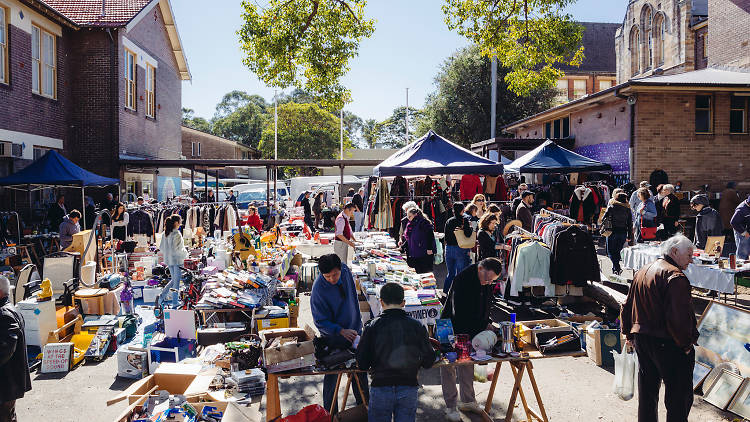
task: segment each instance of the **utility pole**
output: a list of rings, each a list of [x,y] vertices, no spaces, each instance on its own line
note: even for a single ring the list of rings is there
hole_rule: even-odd
[[[344,155],[343,150],[344,152],[343,145],[344,140],[343,133],[343,109],[341,109],[340,112],[340,159],[342,160],[344,159]]]
[[[406,91],[406,112],[405,117],[406,137],[406,144],[410,143],[409,140],[409,99],[408,92],[409,94],[409,89],[407,86]]]
[[[277,106],[277,89],[274,92],[274,161],[278,160],[278,142],[277,125],[278,121]],[[277,167],[274,165],[274,184],[278,177]],[[275,202],[276,195],[275,191],[273,196]]]
[[[490,139],[494,139],[496,136],[496,122],[497,90],[497,58],[493,57],[491,64],[491,116]]]

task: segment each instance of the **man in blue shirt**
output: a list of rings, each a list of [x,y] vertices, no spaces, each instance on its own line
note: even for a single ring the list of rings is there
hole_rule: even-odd
[[[311,309],[314,322],[322,337],[326,339],[331,344],[341,348],[350,347],[362,332],[362,325],[357,292],[351,271],[340,259],[336,254],[328,254],[320,257],[318,266],[320,273],[313,286],[311,296]],[[337,375],[324,375],[323,397],[325,410],[330,410],[336,385]],[[359,372],[358,376],[365,395],[365,399],[369,398],[367,374]],[[356,387],[354,391],[357,404],[362,404],[362,399]]]

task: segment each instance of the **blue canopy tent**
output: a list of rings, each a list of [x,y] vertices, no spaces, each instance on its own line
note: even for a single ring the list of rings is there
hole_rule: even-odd
[[[396,152],[373,169],[373,175],[379,177],[419,175],[472,174],[503,174],[503,164],[485,158],[457,145],[438,135],[431,129],[426,135]]]
[[[119,184],[119,180],[97,175],[80,167],[53,150],[51,150],[42,157],[23,169],[4,178],[0,178],[0,186],[29,191],[50,187],[80,187],[82,191],[84,229],[85,227],[85,187],[99,187]]]
[[[610,164],[600,162],[568,150],[556,144],[550,140],[546,140],[543,144],[504,167],[506,172],[521,173],[565,173],[591,171],[611,171],[612,168]]]

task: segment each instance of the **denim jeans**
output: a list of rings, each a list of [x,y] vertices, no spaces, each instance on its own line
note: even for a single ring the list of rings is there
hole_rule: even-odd
[[[621,253],[625,242],[627,238],[627,232],[613,232],[610,236],[606,238],[606,250],[608,256],[612,262],[614,271],[618,273],[621,269],[620,267]]]
[[[172,297],[171,304],[176,308],[179,304],[179,295],[181,279],[181,270],[179,265],[168,265],[171,277],[170,283],[166,285],[159,296],[159,302],[162,303],[169,297]],[[172,295],[171,289],[175,289],[174,295]]]
[[[736,257],[740,259],[748,259],[750,252],[750,238],[746,238],[740,233],[735,230],[734,232],[735,240],[737,247],[736,253]]]
[[[448,273],[444,283],[443,291],[447,293],[449,290],[455,276],[471,264],[468,249],[463,249],[457,246],[447,245],[445,251],[445,259]]]
[[[337,374],[324,375],[323,388],[323,406],[326,411],[330,411],[333,401],[337,378]],[[362,372],[356,375],[359,379],[365,397],[363,398],[369,402],[370,398],[368,387],[369,386],[367,374]],[[360,395],[359,390],[356,386],[356,382],[353,378],[351,388],[354,392],[355,400],[358,405],[363,403],[363,399]],[[346,380],[345,376],[342,376],[342,381],[341,388],[345,385]],[[338,413],[338,400],[337,405],[332,414]]]
[[[362,212],[355,211],[353,217],[354,217],[355,227],[353,231],[358,232],[362,231],[362,228],[364,220],[364,213]]]
[[[368,422],[414,422],[416,415],[418,397],[418,386],[386,386],[384,387],[372,387],[370,391],[370,399],[368,413]]]

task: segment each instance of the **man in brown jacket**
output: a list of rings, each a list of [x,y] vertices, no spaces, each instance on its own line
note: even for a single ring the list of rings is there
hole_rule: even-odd
[[[628,346],[635,347],[640,367],[639,372],[638,393],[639,399],[638,422],[656,422],[658,418],[658,408],[659,390],[663,379],[665,386],[665,406],[667,410],[667,421],[686,422],[693,402],[692,378],[695,356],[693,345],[697,343],[698,335],[696,319],[691,300],[691,285],[682,271],[692,262],[693,244],[688,238],[678,234],[662,243],[661,248],[663,257],[647,265],[637,272],[621,311],[622,331],[626,335]]]

